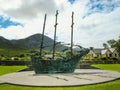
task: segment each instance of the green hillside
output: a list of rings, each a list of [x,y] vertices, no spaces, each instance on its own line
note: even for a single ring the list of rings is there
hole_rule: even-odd
[[[0,37],[0,60],[29,60],[30,58],[30,54],[29,56],[30,52],[31,52],[35,50],[39,50],[41,43],[41,39],[42,35],[40,34],[36,34],[32,35],[26,38],[22,39],[14,40],[10,40],[5,38],[1,36]],[[53,39],[49,38],[48,36],[44,36],[44,40],[43,45],[44,48],[42,49],[47,50],[49,51],[52,50],[53,46]],[[63,45],[62,46],[59,42],[56,46],[56,50],[61,51],[65,49],[67,47]]]
[[[29,56],[30,58],[29,54],[29,50],[27,49],[19,49],[13,48],[15,49],[11,48],[0,48],[0,60],[29,60]]]

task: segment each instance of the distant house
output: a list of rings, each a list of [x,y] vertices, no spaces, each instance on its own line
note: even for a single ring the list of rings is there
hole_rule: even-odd
[[[89,52],[85,58],[86,59],[90,59],[90,60],[94,58],[92,57],[101,57],[101,50],[104,50],[101,48],[96,48],[90,47],[90,51]]]
[[[104,57],[112,57],[112,53],[110,49],[103,49],[105,50],[101,50],[101,56]]]
[[[107,49],[103,48],[96,48],[90,47],[90,51],[89,52],[85,57],[85,59],[90,59],[90,60],[94,58],[95,57],[113,57],[120,58],[120,56],[116,49],[114,48],[109,48],[111,49],[105,48]]]
[[[110,50],[112,53],[112,57],[120,58],[120,54],[118,52],[115,48],[111,48]]]

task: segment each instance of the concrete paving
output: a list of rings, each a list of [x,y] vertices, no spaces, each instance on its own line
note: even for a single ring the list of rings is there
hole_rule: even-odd
[[[97,69],[76,69],[74,73],[70,74],[43,74],[35,75],[34,71],[29,71],[17,72],[0,76],[0,80],[2,84],[2,82],[6,83],[18,85],[35,86],[71,86],[84,85],[100,83],[109,81],[114,80],[120,78],[120,73],[112,71],[101,70]]]
[[[0,84],[3,84],[5,82],[0,81]]]

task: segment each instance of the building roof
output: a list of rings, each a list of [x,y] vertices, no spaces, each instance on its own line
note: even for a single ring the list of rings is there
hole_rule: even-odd
[[[107,50],[108,51],[112,53],[117,49],[114,48],[109,48],[111,49],[107,48],[109,49],[99,48],[91,48],[92,51],[96,54],[106,54]]]
[[[116,51],[115,50],[115,48],[110,48],[109,50],[112,52]]]
[[[94,48],[93,50],[95,54],[101,54],[101,50],[104,50],[101,48]]]
[[[101,50],[101,54],[105,54],[108,50],[109,49],[103,49],[105,50]]]

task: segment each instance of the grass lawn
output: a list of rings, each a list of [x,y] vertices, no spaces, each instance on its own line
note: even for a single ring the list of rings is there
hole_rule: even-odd
[[[20,70],[24,68],[26,68],[26,66],[0,66],[0,75],[2,75],[13,72]]]
[[[96,64],[94,65],[93,66],[103,69],[108,70],[116,71],[120,72],[120,64]]]
[[[5,84],[1,84],[0,86],[0,90],[120,90],[120,79],[118,80],[116,80],[111,82],[99,84],[93,85],[82,86],[68,87],[34,87],[20,86]],[[13,72],[20,69],[24,68],[24,66],[0,66],[0,75],[2,75],[8,72],[8,73]],[[120,72],[120,64],[105,64],[107,65],[102,64],[98,64],[96,65],[92,65],[98,67],[99,67],[106,70],[111,70]],[[13,69],[14,68],[16,69]],[[5,70],[2,70],[3,69]]]

